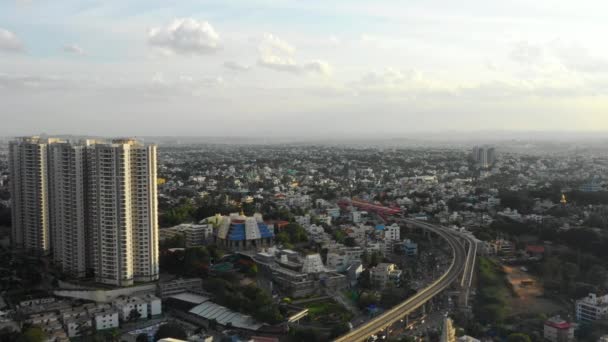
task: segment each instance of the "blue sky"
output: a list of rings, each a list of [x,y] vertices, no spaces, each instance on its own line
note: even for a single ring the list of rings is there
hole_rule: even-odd
[[[441,130],[608,130],[608,48],[601,41],[608,33],[604,18],[608,5],[602,1],[508,1],[466,0],[458,2],[431,0],[334,0],[263,0],[183,1],[0,0],[0,101],[3,105],[1,135],[31,134],[40,132],[115,135],[235,135],[242,130],[259,134],[288,134],[305,136],[374,134],[399,135],[414,131]]]

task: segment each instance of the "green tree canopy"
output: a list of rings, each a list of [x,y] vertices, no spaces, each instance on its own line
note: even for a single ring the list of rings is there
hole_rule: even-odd
[[[164,338],[174,338],[179,339],[186,340],[188,336],[186,332],[180,325],[173,323],[167,323],[160,326],[154,337],[154,340],[157,341]]]

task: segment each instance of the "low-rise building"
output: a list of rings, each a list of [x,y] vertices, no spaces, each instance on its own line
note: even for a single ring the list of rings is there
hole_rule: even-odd
[[[543,335],[546,340],[553,342],[570,342],[574,340],[574,328],[572,324],[564,320],[558,316],[549,319],[545,321],[544,326]]]
[[[400,286],[402,271],[398,269],[396,265],[391,263],[381,263],[376,266],[370,269],[370,279],[372,283],[376,286],[380,288],[385,288],[387,285],[392,284],[395,286]]]
[[[155,316],[160,315],[162,312],[160,299],[158,297],[151,295],[147,295],[143,296],[119,297],[113,302],[113,306],[119,310],[120,318],[123,321],[129,321],[135,319],[146,319]]]
[[[405,255],[409,257],[413,257],[417,256],[418,252],[418,247],[417,243],[416,243],[411,240],[408,239],[403,241],[402,248]]]
[[[587,297],[580,299],[576,301],[576,317],[577,321],[582,322],[591,322],[608,318],[608,295],[600,296],[599,297],[595,294],[591,293]]]
[[[302,268],[302,272],[305,273],[317,273],[324,272],[325,268],[322,261],[321,257],[318,253],[316,254],[310,254],[305,256],[303,261]]]
[[[341,245],[336,245],[328,251],[326,264],[329,269],[334,270],[338,272],[342,272],[346,270],[349,266],[356,263],[360,263],[362,255],[364,251],[361,247],[348,247]]]
[[[179,293],[186,292],[192,292],[196,293],[202,290],[202,278],[179,278],[168,281],[161,281],[158,285],[157,294],[162,298],[168,297]]]

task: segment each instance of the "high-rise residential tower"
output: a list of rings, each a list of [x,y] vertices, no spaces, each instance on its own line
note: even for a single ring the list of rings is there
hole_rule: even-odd
[[[86,193],[86,149],[84,145],[67,142],[57,142],[48,147],[49,202],[51,225],[51,243],[55,265],[68,275],[75,277],[84,277],[86,273]]]
[[[156,146],[142,144],[132,139],[115,140],[110,143],[89,140],[77,143],[33,137],[18,139],[10,144],[10,163],[13,205],[13,220],[12,241],[16,246],[34,250],[44,254],[52,253],[54,264],[67,274],[76,277],[84,277],[88,268],[92,269],[98,282],[118,286],[127,286],[136,283],[158,280],[158,239],[156,169]]]
[[[131,285],[135,281],[150,281],[158,279],[158,240],[156,170],[156,146],[145,146],[134,140],[115,140],[111,143],[94,143],[87,148],[88,200],[88,210],[91,251],[90,257],[97,281],[103,283],[121,286]]]
[[[11,183],[12,213],[12,220],[11,241],[16,247],[25,249],[36,254],[46,255],[50,253],[51,245],[49,210],[48,201],[48,171],[47,154],[48,146],[52,141],[35,137],[23,137],[10,142],[9,149],[9,168]]]
[[[496,160],[496,151],[494,147],[486,146],[477,146],[473,148],[472,156],[473,160],[477,163],[477,165],[483,168],[487,168],[491,167]]]

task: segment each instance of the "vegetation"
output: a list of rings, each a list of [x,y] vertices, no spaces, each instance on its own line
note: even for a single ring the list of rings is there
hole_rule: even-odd
[[[510,294],[505,281],[503,272],[499,264],[488,258],[479,258],[478,286],[476,287],[479,289],[476,296],[474,309],[476,317],[483,323],[496,324],[502,323],[505,319],[508,313],[508,298]]]
[[[284,245],[291,245],[304,242],[308,242],[307,234],[304,228],[300,225],[296,223],[291,222],[279,232],[276,236],[276,241]]]
[[[253,285],[240,286],[235,282],[228,279],[218,278],[211,278],[204,282],[204,288],[214,295],[215,300],[218,304],[223,305],[233,310],[250,315],[257,320],[273,324],[281,322],[283,318],[278,306],[274,303],[271,297],[261,289]]]
[[[323,302],[317,302],[310,304],[306,306],[309,311],[309,319],[313,321],[318,321],[327,324],[332,322],[341,324],[346,323],[352,319],[352,314],[341,305],[335,302],[331,301],[325,301]]]
[[[531,338],[527,335],[522,333],[512,333],[514,334],[510,334],[507,338],[507,342],[531,342]]]
[[[223,255],[223,251],[214,246],[202,246],[189,248],[182,251],[162,251],[160,257],[160,267],[162,271],[181,276],[204,276],[208,275],[210,263],[213,261],[219,260]]]
[[[177,206],[170,209],[164,212],[159,218],[159,225],[162,227],[169,227],[193,220],[193,215],[196,209],[191,201],[187,200],[188,201],[184,201]]]
[[[291,327],[289,331],[289,340],[293,342],[320,342],[326,340],[321,334],[318,330],[311,328],[307,328]]]
[[[157,341],[164,338],[173,338],[177,339],[186,340],[188,336],[186,332],[180,325],[173,323],[167,323],[160,326],[155,335],[153,340]]]
[[[41,328],[37,327],[29,327],[25,329],[24,329],[21,335],[17,338],[17,342],[43,342],[47,340],[47,337],[45,333]]]
[[[11,209],[8,207],[0,203],[0,226],[4,226],[9,227],[11,226]]]

